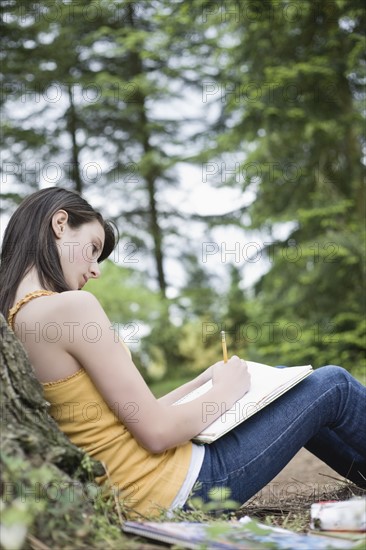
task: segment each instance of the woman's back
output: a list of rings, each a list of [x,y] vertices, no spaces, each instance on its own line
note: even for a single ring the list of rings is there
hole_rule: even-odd
[[[34,369],[36,376],[40,382],[52,382],[69,376],[77,372],[82,366],[66,349],[67,341],[73,337],[72,312],[72,304],[73,296],[69,296],[73,291],[60,294],[44,290],[37,290],[29,293],[19,299],[8,313],[11,318],[11,325],[15,333],[25,348]],[[65,307],[65,300],[70,305],[70,318],[69,322],[63,318],[61,313]]]

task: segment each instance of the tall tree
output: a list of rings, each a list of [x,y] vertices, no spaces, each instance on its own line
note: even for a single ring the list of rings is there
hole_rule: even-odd
[[[249,227],[261,230],[265,240],[259,244],[263,258],[270,262],[270,270],[256,285],[256,314],[262,324],[279,323],[276,343],[268,338],[261,350],[269,359],[278,360],[281,353],[286,361],[292,361],[296,349],[296,359],[321,361],[325,358],[350,365],[362,360],[365,344],[365,303],[361,292],[364,282],[364,242],[365,190],[363,184],[362,148],[364,144],[361,107],[364,98],[362,49],[364,42],[365,12],[360,0],[317,2],[308,0],[293,2],[271,0],[264,3],[248,2],[206,6],[206,17],[221,30],[221,44],[217,74],[206,86],[206,93],[221,109],[213,130],[223,132],[212,151],[218,154],[234,150],[242,156],[235,173],[230,178],[229,167],[222,164],[227,185],[239,185],[255,197],[248,211],[250,218]],[[299,328],[297,336],[284,337],[283,328],[294,322]],[[230,40],[222,38],[230,30]]]
[[[19,0],[9,0],[4,8],[5,34],[2,44],[4,53],[4,110],[6,122],[3,138],[5,151],[4,178],[21,196],[42,185],[68,185],[80,193],[90,193],[98,189],[113,205],[110,209],[120,226],[122,236],[153,258],[157,282],[164,297],[167,285],[164,261],[167,245],[162,240],[172,231],[179,235],[180,218],[170,199],[166,200],[168,189],[178,186],[174,166],[183,155],[187,140],[185,135],[183,144],[177,133],[182,123],[178,110],[166,114],[166,105],[181,95],[178,83],[184,81],[183,67],[169,63],[169,44],[175,41],[169,23],[172,9],[165,0],[158,0],[148,3],[101,1],[94,5],[84,0],[75,4],[43,1],[27,4]],[[181,28],[180,41],[189,40]]]

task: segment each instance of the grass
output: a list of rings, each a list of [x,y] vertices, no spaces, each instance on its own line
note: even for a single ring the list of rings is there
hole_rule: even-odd
[[[248,515],[261,521],[268,523],[298,532],[308,532],[310,520],[310,508],[312,503],[319,501],[327,501],[331,500],[340,501],[349,499],[358,496],[366,496],[366,490],[362,489],[347,481],[338,480],[331,491],[324,491],[315,498],[311,491],[305,492],[301,495],[298,494],[292,498],[281,499],[280,497],[275,505],[268,504],[264,501],[261,502],[255,497],[244,505],[240,510],[239,515]]]
[[[51,550],[55,549],[84,550],[91,548],[103,550],[125,550],[166,548],[166,546],[144,542],[136,536],[128,536],[122,532],[122,526],[128,515],[116,496],[112,495],[106,500],[98,492],[95,499],[90,499],[94,512],[85,516],[84,521],[71,515],[68,510],[54,510],[54,527],[52,536],[45,536],[44,528],[37,532],[32,529],[28,533],[26,545],[23,550]],[[280,496],[276,499],[263,497],[263,493],[259,493],[247,502],[239,509],[223,513],[217,510],[218,505],[220,509],[228,503],[230,495],[226,495],[228,501],[224,502],[217,500],[216,512],[214,500],[208,506],[197,501],[192,502],[196,508],[188,513],[178,509],[170,519],[164,512],[153,521],[224,522],[247,515],[256,520],[269,525],[282,527],[295,532],[305,533],[309,531],[310,514],[310,507],[313,502],[324,500],[346,500],[355,496],[366,496],[366,490],[362,490],[348,482],[333,480],[333,488],[315,496],[312,492],[303,490],[301,494]],[[150,518],[141,517],[142,521]],[[47,530],[52,526],[47,525]]]
[[[366,491],[358,488],[349,482],[339,481],[334,490],[325,492],[314,499],[314,495],[309,494],[297,495],[293,498],[279,499],[274,506],[255,496],[238,510],[226,513],[208,512],[205,506],[199,506],[194,510],[187,512],[180,510],[175,511],[173,517],[168,519],[163,511],[159,518],[153,517],[154,521],[176,521],[221,523],[240,518],[246,515],[267,525],[282,527],[298,533],[309,533],[310,513],[310,506],[316,500],[345,500],[357,496],[366,496]],[[166,548],[166,545],[161,545],[157,543],[147,542],[136,536],[127,536],[120,532],[116,534],[116,528],[121,526],[125,517],[124,510],[116,502],[113,511],[109,508],[109,522],[112,529],[109,536],[105,525],[98,537],[99,541],[104,540],[104,548],[112,550],[145,549]],[[42,549],[32,545],[33,550],[51,550],[46,548]],[[140,518],[147,521],[149,518]],[[364,546],[358,546],[360,550]]]

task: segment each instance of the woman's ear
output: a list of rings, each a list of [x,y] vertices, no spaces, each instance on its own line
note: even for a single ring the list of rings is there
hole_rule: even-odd
[[[52,220],[52,228],[56,238],[59,239],[61,238],[66,228],[68,219],[68,213],[64,210],[59,210],[53,215]]]

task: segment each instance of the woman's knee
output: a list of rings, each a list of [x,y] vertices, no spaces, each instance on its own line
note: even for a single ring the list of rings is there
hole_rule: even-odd
[[[333,364],[329,364],[318,368],[314,370],[313,376],[319,377],[320,379],[341,380],[349,379],[351,376],[349,372],[344,368]]]

